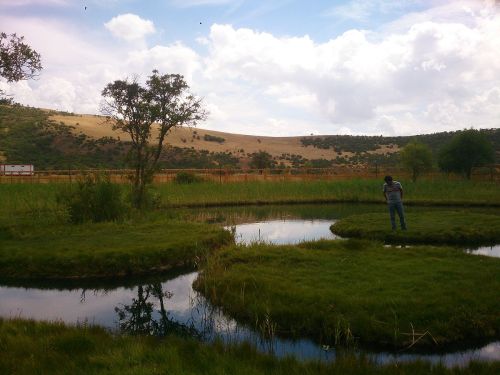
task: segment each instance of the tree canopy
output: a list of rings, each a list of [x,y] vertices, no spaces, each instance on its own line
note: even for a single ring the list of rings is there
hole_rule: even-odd
[[[470,179],[473,168],[494,162],[494,152],[490,141],[480,131],[473,129],[468,129],[460,132],[455,135],[450,142],[445,145],[440,151],[438,164],[441,169],[446,172],[450,172],[461,173],[465,175],[467,179]]]
[[[276,162],[273,160],[272,155],[264,151],[260,151],[256,153],[252,153],[250,163],[251,168],[260,169],[272,168],[275,166]]]
[[[42,68],[40,54],[31,48],[28,44],[24,43],[24,37],[18,36],[14,33],[9,35],[2,32],[0,35],[0,76],[10,82],[15,82],[34,78]]]
[[[401,161],[404,167],[412,173],[412,179],[414,183],[420,175],[424,172],[430,170],[432,166],[432,153],[429,147],[421,142],[413,141],[409,143],[401,150],[400,155]]]
[[[174,74],[166,74],[162,75],[156,70],[151,74],[143,87],[136,79],[117,80],[107,85],[102,92],[104,99],[102,111],[113,124],[113,129],[123,131],[130,136],[132,145],[130,157],[135,173],[133,177],[134,191],[134,204],[139,208],[144,204],[146,184],[151,181],[163,150],[164,139],[173,127],[185,125],[193,125],[206,118],[207,113],[203,107],[201,99],[197,98],[189,92],[189,88],[182,75]]]

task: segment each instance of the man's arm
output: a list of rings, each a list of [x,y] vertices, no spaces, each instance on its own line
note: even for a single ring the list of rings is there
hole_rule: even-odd
[[[399,189],[401,197],[401,201],[403,198],[403,190],[401,185],[399,185]]]

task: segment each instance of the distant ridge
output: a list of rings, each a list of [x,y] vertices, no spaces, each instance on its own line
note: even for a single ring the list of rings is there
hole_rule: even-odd
[[[428,145],[436,153],[443,144],[449,141],[456,132],[444,132],[423,135],[390,137],[376,136],[321,135],[297,137],[274,137],[233,134],[196,128],[176,128],[167,136],[167,146],[160,166],[166,168],[211,168],[220,166],[237,167],[247,167],[253,153],[264,151],[270,154],[277,165],[298,167],[303,166],[326,167],[338,164],[365,164],[394,165],[398,163],[397,151],[411,140],[417,140]],[[94,115],[82,115],[18,106],[0,105],[0,132],[4,135],[0,140],[0,162],[17,163],[33,163],[40,169],[95,168],[125,168],[125,156],[130,146],[126,134],[113,131],[103,117]],[[500,163],[500,129],[482,129],[491,141],[496,152],[497,163]]]

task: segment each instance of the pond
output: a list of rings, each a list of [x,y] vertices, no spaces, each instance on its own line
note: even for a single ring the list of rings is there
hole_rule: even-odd
[[[9,318],[18,317],[40,320],[61,321],[70,324],[96,324],[113,331],[154,335],[161,336],[174,331],[198,337],[209,342],[217,338],[227,342],[249,341],[261,351],[271,353],[281,357],[291,355],[301,359],[331,361],[343,353],[324,347],[306,339],[295,340],[264,336],[259,332],[239,323],[216,308],[191,287],[198,274],[190,270],[157,278],[125,281],[112,284],[80,284],[66,283],[59,285],[34,285],[0,286],[0,316]],[[232,208],[197,211],[192,210],[182,211],[179,215],[205,221],[215,221],[233,230],[237,241],[243,243],[262,241],[279,244],[292,243],[323,238],[336,239],[329,229],[333,221],[353,212],[381,209],[377,206],[347,205],[326,205],[318,206],[303,205],[297,206]],[[355,351],[370,357],[376,363],[403,362],[419,359],[435,363],[439,362],[446,366],[465,366],[472,360],[500,360],[500,342],[493,342],[481,347],[452,353],[426,354]],[[467,250],[475,254],[498,256],[500,251],[497,247]]]

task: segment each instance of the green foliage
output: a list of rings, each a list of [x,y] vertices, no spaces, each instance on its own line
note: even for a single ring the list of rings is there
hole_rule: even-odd
[[[276,162],[275,162],[270,154],[264,151],[259,151],[259,152],[251,154],[250,166],[251,168],[260,169],[273,168],[276,164]]]
[[[334,223],[331,228],[334,233],[344,237],[350,237],[380,240],[390,243],[396,243],[459,244],[494,244],[500,242],[500,216],[456,211],[434,211],[424,212],[426,210],[405,215],[408,227],[407,231],[395,232],[390,229],[389,213],[371,213],[349,216]]]
[[[70,219],[74,223],[115,221],[122,217],[127,209],[123,197],[121,186],[110,182],[109,177],[101,175],[87,175],[77,182],[76,189],[72,187],[65,191],[61,192],[58,198],[59,203],[67,207]]]
[[[459,249],[431,247],[387,248],[378,242],[359,241],[323,241],[294,246],[277,246],[261,244],[248,246],[236,246],[224,249],[208,260],[207,266],[195,284],[195,288],[234,317],[255,326],[267,319],[274,325],[276,334],[295,337],[308,336],[324,344],[350,345],[354,339],[360,343],[399,348],[414,347],[440,349],[457,344],[469,344],[474,340],[498,339],[500,335],[500,300],[497,292],[500,288],[500,259],[466,254]],[[477,285],[488,285],[484,289]]]
[[[374,136],[352,136],[346,135],[322,136],[306,137],[300,139],[303,146],[310,146],[322,149],[332,149],[336,152],[351,152],[356,154],[344,160],[339,157],[336,163],[341,163],[345,161],[352,163],[360,162],[364,163],[384,165],[396,165],[398,161],[396,153],[384,155],[367,153],[367,151],[374,151],[383,146],[391,148],[395,145],[399,147],[403,147],[410,142],[415,141],[429,146],[433,154],[437,154],[443,144],[450,142],[453,137],[460,132],[442,132],[438,133],[413,136],[390,137]],[[478,131],[491,141],[494,150],[500,151],[500,129],[482,129]],[[497,153],[495,163],[500,163],[500,153]]]
[[[415,183],[418,177],[418,176],[427,171],[431,169],[432,165],[432,153],[430,149],[427,145],[415,141],[409,143],[401,150],[400,155],[401,161],[404,167],[412,173],[412,179]]]
[[[222,137],[215,136],[207,134],[205,134],[203,138],[206,141],[219,143],[221,144],[225,142],[225,139]]]
[[[190,184],[200,182],[202,181],[202,179],[193,173],[187,172],[180,172],[178,173],[177,173],[174,179],[174,182],[178,184]]]
[[[484,134],[477,130],[473,129],[469,129],[460,132],[455,135],[450,142],[441,149],[439,156],[439,166],[443,171],[461,173],[465,175],[468,180],[471,176],[472,168],[482,166],[486,164],[494,162],[494,151],[491,143]]]
[[[15,34],[16,33],[8,35],[2,31],[0,34],[0,77],[5,78],[9,82],[17,82],[17,81],[30,79],[36,77],[37,73],[42,69],[40,54],[31,48],[28,44],[24,43],[24,37],[20,37]]]
[[[95,140],[82,134],[75,135],[70,127],[53,122],[48,119],[49,113],[40,110],[19,105],[0,105],[0,149],[6,158],[8,163],[16,163],[23,164],[30,163],[35,165],[35,170],[69,169],[88,168],[125,168],[124,158],[129,147],[127,143],[108,138],[99,139]]]
[[[163,152],[159,162],[159,168],[166,168],[178,169],[185,168],[197,168],[204,169],[219,168],[220,166],[237,168],[239,165],[239,159],[235,157],[229,152],[210,152],[206,150],[196,150],[192,148],[183,148],[168,146]]]

